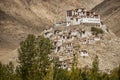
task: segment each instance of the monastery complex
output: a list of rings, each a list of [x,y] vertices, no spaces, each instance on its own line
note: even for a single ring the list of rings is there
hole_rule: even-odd
[[[99,35],[94,34],[94,32],[90,29],[94,28],[92,27],[100,29],[104,32],[107,33],[107,29],[105,25],[101,24],[100,15],[98,15],[94,12],[87,11],[87,10],[83,8],[79,8],[81,9],[69,10],[66,13],[66,21],[56,22],[54,26],[54,27],[49,28],[44,30],[42,33],[43,36],[50,39],[53,43],[54,48],[53,51],[54,54],[59,57],[59,61],[61,61],[62,67],[65,68],[70,68],[70,66],[69,66],[72,62],[73,55],[79,55],[81,57],[85,58],[90,56],[89,50],[87,48],[88,45],[93,45],[97,42],[103,39],[103,34],[97,34]]]

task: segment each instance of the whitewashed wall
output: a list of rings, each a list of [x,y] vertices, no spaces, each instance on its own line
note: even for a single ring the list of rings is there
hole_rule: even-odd
[[[81,24],[82,23],[100,23],[100,18],[82,18]]]
[[[87,56],[88,56],[90,55],[86,52],[80,52],[80,54],[82,57]]]

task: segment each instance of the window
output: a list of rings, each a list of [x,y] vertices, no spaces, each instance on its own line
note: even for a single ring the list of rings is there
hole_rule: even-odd
[[[72,11],[67,11],[67,16],[72,16]]]
[[[70,19],[73,20],[73,18]]]

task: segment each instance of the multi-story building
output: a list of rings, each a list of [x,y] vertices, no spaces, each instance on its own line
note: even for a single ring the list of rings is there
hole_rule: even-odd
[[[85,24],[89,23],[87,24],[94,24],[101,25],[101,22],[100,15],[96,14],[95,12],[89,11],[88,11],[84,8],[80,8],[78,9],[70,10],[66,11],[66,21],[57,22],[56,21],[55,26],[67,26],[74,25]]]
[[[100,19],[100,15],[98,15],[94,12],[87,11],[87,10],[83,8],[79,8],[81,9],[69,10],[67,11],[66,18],[67,26],[72,25],[78,25],[83,23],[87,23],[100,24],[101,23]]]

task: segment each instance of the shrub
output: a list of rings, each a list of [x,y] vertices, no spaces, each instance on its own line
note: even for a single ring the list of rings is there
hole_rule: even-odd
[[[101,28],[91,27],[91,31],[92,31],[94,35],[103,34],[103,30]]]

